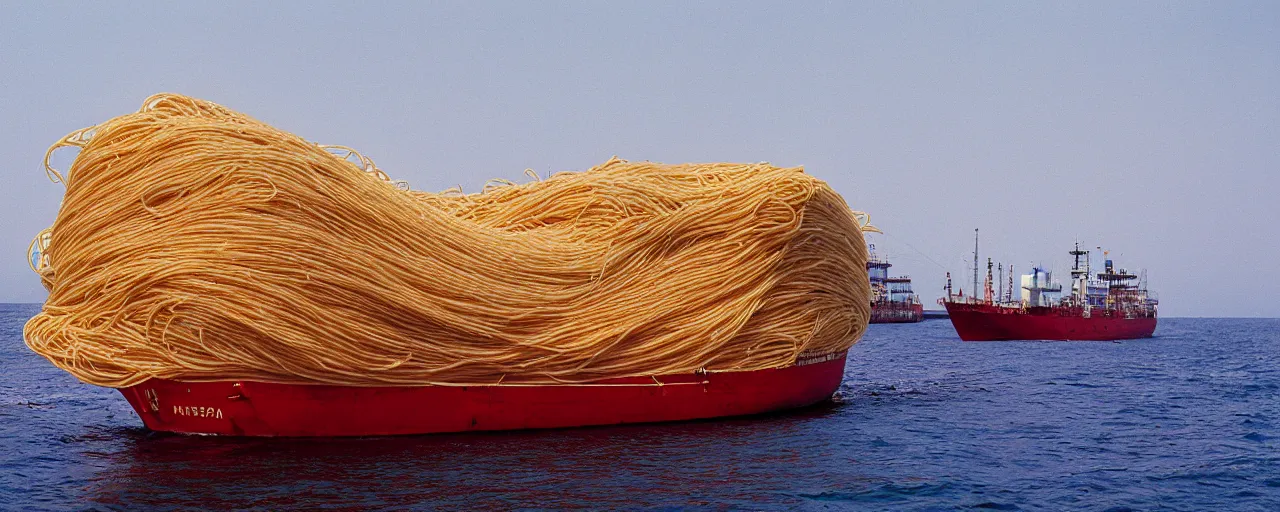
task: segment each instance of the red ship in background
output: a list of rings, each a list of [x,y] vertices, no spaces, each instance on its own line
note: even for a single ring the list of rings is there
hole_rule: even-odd
[[[871,287],[871,312],[870,323],[911,323],[923,321],[923,306],[917,295],[913,292],[909,276],[890,277],[887,270],[892,266],[888,261],[877,256],[874,244],[869,244],[870,254],[866,265]]]
[[[1040,267],[1033,267],[1032,272],[1021,276],[1021,294],[1016,301],[1013,296],[1013,266],[1009,267],[1008,286],[1003,286],[1004,267],[1000,266],[1000,291],[993,290],[992,262],[989,258],[982,297],[965,297],[962,289],[958,295],[952,295],[951,278],[947,273],[947,297],[938,301],[945,307],[958,334],[965,341],[1028,340],[1113,340],[1151,337],[1156,327],[1158,301],[1148,292],[1145,278],[1121,268],[1117,269],[1104,251],[1104,271],[1093,275],[1090,268],[1090,250],[1081,250],[1078,243],[1069,254],[1075,259],[1071,271],[1071,291],[1064,297],[1062,285],[1053,281],[1052,273]],[[978,283],[977,235],[975,229],[974,290]]]

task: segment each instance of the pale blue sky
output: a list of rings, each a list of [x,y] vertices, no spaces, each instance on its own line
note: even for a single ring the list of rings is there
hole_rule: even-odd
[[[1166,316],[1280,316],[1277,169],[1280,159],[1280,6],[1276,2],[926,3],[645,3],[561,2],[321,4],[193,2],[136,6],[119,3],[3,3],[0,9],[0,154],[6,155],[0,199],[0,301],[41,302],[45,293],[23,260],[28,241],[55,217],[62,186],[47,182],[39,163],[47,146],[68,132],[134,110],[152,92],[178,92],[216,101],[314,141],[358,147],[393,175],[420,189],[439,190],[458,184],[473,192],[489,177],[521,179],[525,167],[541,172],[585,169],[610,157],[662,161],[767,161],[780,165],[804,165],[890,234],[877,240],[930,304],[940,294],[944,269],[964,275],[975,226],[984,230],[984,253],[1025,268],[1032,261],[1063,264],[1073,238],[1109,247],[1122,265],[1147,268]]]

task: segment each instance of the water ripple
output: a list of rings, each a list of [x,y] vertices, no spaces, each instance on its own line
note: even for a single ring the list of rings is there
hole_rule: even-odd
[[[835,402],[797,412],[718,421],[528,432],[343,439],[246,439],[179,436],[147,432],[117,392],[83,385],[28,351],[21,341],[21,326],[36,310],[35,306],[0,306],[0,509],[40,510],[333,509],[564,509],[722,510],[731,509],[832,510],[1280,510],[1280,320],[1162,319],[1156,338],[1116,343],[962,343],[945,320],[912,325],[876,325],[851,352],[846,377]]]

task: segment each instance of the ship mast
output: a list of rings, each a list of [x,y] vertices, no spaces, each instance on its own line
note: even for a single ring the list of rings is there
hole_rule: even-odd
[[[990,257],[988,259],[986,276],[984,282],[984,302],[991,305],[993,301],[993,263]]]
[[[1011,264],[1009,268],[1008,284],[1006,290],[1005,302],[1012,302],[1013,281],[1015,273],[1014,269],[1014,265]]]
[[[1068,253],[1073,256],[1074,260],[1073,266],[1071,272],[1073,283],[1073,299],[1078,304],[1087,303],[1087,284],[1089,271],[1087,260],[1088,251],[1081,251],[1077,240],[1074,250]],[[1081,256],[1086,256],[1086,265],[1082,268],[1080,264]]]
[[[1003,264],[999,263],[997,266],[999,276],[998,279],[998,285],[999,289],[996,296],[996,300],[998,303],[1004,301],[1004,275]]]
[[[979,277],[979,270],[978,247],[978,228],[975,228],[975,243],[973,267],[973,287],[974,295],[976,295],[976,291],[980,288],[978,287]]]

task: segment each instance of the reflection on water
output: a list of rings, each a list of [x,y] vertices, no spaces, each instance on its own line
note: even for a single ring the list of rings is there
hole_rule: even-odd
[[[114,439],[112,452],[82,452],[87,464],[99,468],[84,497],[98,504],[134,507],[201,507],[224,509],[249,505],[271,508],[353,503],[394,508],[428,503],[447,508],[484,506],[506,508],[524,503],[550,506],[617,506],[698,505],[710,502],[750,505],[756,495],[796,488],[803,467],[824,464],[834,456],[829,439],[815,436],[812,426],[836,413],[835,405],[829,404],[792,413],[722,421],[545,431],[392,437],[386,438],[274,439],[195,437],[153,433],[137,428],[121,428],[88,436]],[[780,468],[789,468],[791,479],[770,478]]]

